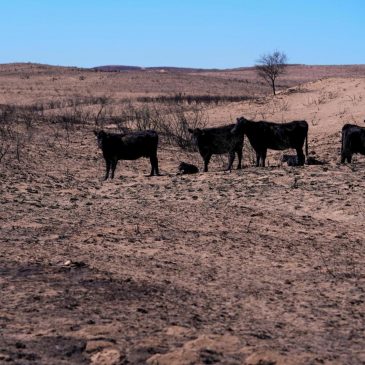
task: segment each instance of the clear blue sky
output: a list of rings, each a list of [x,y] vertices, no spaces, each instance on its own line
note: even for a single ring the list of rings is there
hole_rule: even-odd
[[[216,68],[226,68],[253,65],[260,55],[277,49],[286,52],[289,63],[322,64],[356,64],[365,63],[365,0],[175,0],[4,0],[0,0],[0,63],[17,62],[30,62],[87,67],[110,64],[149,66],[174,66]]]

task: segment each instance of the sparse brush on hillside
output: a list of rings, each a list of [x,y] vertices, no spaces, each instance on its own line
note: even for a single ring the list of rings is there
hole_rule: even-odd
[[[42,115],[43,121],[62,126],[66,131],[68,136],[69,132],[76,126],[81,127],[93,123],[98,127],[102,128],[107,125],[116,125],[119,130],[123,132],[127,132],[131,130],[142,130],[153,129],[157,131],[162,138],[162,142],[172,145],[175,145],[183,149],[194,150],[194,148],[188,128],[202,128],[206,126],[208,121],[207,116],[203,108],[197,105],[182,105],[178,103],[169,103],[163,106],[160,102],[142,103],[141,102],[133,103],[131,100],[125,101],[120,105],[116,105],[111,98],[103,97],[94,100],[95,104],[91,106],[76,102],[70,107]]]
[[[196,105],[201,104],[207,104],[205,105],[213,104],[217,105],[221,103],[238,102],[244,101],[252,99],[252,97],[247,95],[243,96],[231,95],[197,95],[185,94],[180,93],[172,96],[163,95],[155,97],[138,97],[137,101],[145,103],[153,103],[178,104],[185,104],[185,103],[189,105],[194,104]]]
[[[160,135],[162,144],[177,146],[186,151],[194,151],[196,147],[187,128],[204,128],[208,121],[207,115],[202,106],[176,103],[163,104],[160,102],[146,103],[127,101],[117,106],[111,98],[101,97],[92,100],[88,98],[87,102],[76,97],[72,102],[62,103],[57,101],[53,104],[45,103],[44,105],[39,103],[27,106],[0,105],[0,163],[5,161],[7,157],[20,161],[22,149],[31,140],[35,124],[42,123],[52,126],[52,130],[56,129],[54,133],[59,137],[58,131],[62,130],[66,133],[64,138],[69,141],[72,130],[94,125],[102,129],[106,126],[115,126],[124,133],[133,130],[140,130],[155,129]],[[56,104],[63,107],[54,108]]]
[[[3,159],[9,151],[10,147],[10,144],[6,137],[5,129],[3,129],[3,127],[0,123],[0,163],[1,163]]]
[[[186,108],[180,105],[171,105],[166,108],[161,107],[158,103],[148,104],[143,104],[139,106],[128,103],[125,106],[119,117],[114,118],[119,130],[124,132],[135,129],[139,130],[154,129],[161,135],[162,141],[168,144],[177,146],[183,149],[190,150],[195,150],[195,146],[192,142],[191,135],[188,131],[188,128],[204,128],[208,121],[207,116],[203,109],[196,107]]]
[[[26,142],[30,140],[32,136],[34,118],[35,118],[31,108],[25,107],[16,107],[12,105],[0,105],[0,163],[5,161],[5,157],[8,156],[15,157],[17,161],[20,161],[22,150]]]

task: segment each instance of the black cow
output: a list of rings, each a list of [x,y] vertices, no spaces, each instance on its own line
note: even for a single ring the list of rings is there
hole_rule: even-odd
[[[118,160],[135,160],[141,157],[149,157],[151,165],[151,172],[150,176],[159,175],[157,154],[158,140],[158,133],[152,130],[132,132],[125,134],[108,133],[102,130],[100,131],[94,131],[97,138],[98,147],[102,150],[106,165],[106,174],[104,180],[108,179],[110,168],[111,170],[111,178],[113,179]]]
[[[179,165],[178,169],[180,174],[194,174],[199,172],[199,171],[198,167],[192,164],[187,163],[183,162],[182,161]]]
[[[242,117],[237,119],[237,122],[231,132],[235,135],[241,136],[246,134],[252,146],[256,153],[256,166],[265,166],[265,162],[267,151],[267,149],[280,150],[291,148],[296,149],[298,161],[298,165],[304,165],[305,159],[303,152],[303,148],[304,142],[306,142],[305,149],[306,155],[308,155],[308,123],[305,121],[295,121],[280,124],[271,122],[263,121],[253,122]]]
[[[237,169],[241,169],[243,142],[243,136],[237,136],[232,134],[231,131],[235,124],[226,125],[217,127],[200,129],[201,128],[191,129],[189,127],[188,131],[193,134],[198,146],[199,151],[204,161],[204,172],[208,172],[208,165],[212,155],[215,154],[222,154],[229,153],[229,161],[227,170],[231,171],[232,165],[235,158],[235,153],[237,153],[238,161]]]
[[[365,127],[360,127],[356,125],[350,124],[345,124],[342,129],[342,134],[341,157],[341,163],[345,163],[346,159],[348,163],[351,163],[352,157],[353,154],[358,153],[365,155]]]

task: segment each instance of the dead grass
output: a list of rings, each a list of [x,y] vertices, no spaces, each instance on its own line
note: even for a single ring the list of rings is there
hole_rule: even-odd
[[[344,121],[353,118],[361,124],[365,113],[362,102],[364,79],[328,79],[303,85],[297,92],[286,91],[274,98],[265,96],[243,102],[200,104],[143,103],[137,100],[142,82],[139,78],[147,74],[146,86],[151,87],[154,77],[147,73],[107,74],[85,70],[52,68],[30,65],[1,65],[0,74],[9,95],[2,94],[0,133],[0,239],[1,243],[0,262],[0,362],[30,364],[87,364],[93,361],[136,364],[149,363],[243,364],[247,363],[308,364],[327,363],[356,364],[364,362],[364,208],[364,156],[357,156],[354,166],[338,165],[339,132]],[[124,128],[179,127],[196,122],[211,125],[232,122],[241,114],[251,117],[280,121],[300,118],[310,120],[310,150],[316,157],[330,161],[326,166],[305,166],[297,169],[278,165],[280,153],[270,152],[268,168],[252,168],[253,152],[245,143],[244,170],[228,173],[221,170],[227,156],[213,158],[210,172],[187,176],[175,175],[181,160],[202,166],[200,155],[163,138],[159,154],[162,177],[146,178],[149,168],[147,160],[119,162],[114,181],[102,182],[104,163],[91,132],[96,126],[116,130]],[[174,83],[195,79],[189,94],[205,95],[208,88],[225,75],[216,72],[212,81],[208,74],[170,75]],[[116,91],[129,76],[130,96]],[[220,83],[219,94],[230,95],[232,83]],[[317,98],[326,94],[325,102],[304,105],[308,97]],[[97,77],[105,77],[106,84],[96,86]],[[165,86],[176,93],[177,84]]]

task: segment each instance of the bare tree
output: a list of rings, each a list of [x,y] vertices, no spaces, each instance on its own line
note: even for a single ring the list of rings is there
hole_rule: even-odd
[[[275,82],[278,76],[284,73],[287,66],[287,57],[285,53],[279,51],[275,51],[272,53],[263,55],[259,58],[255,67],[258,75],[271,85],[274,96],[276,93],[276,87]]]

